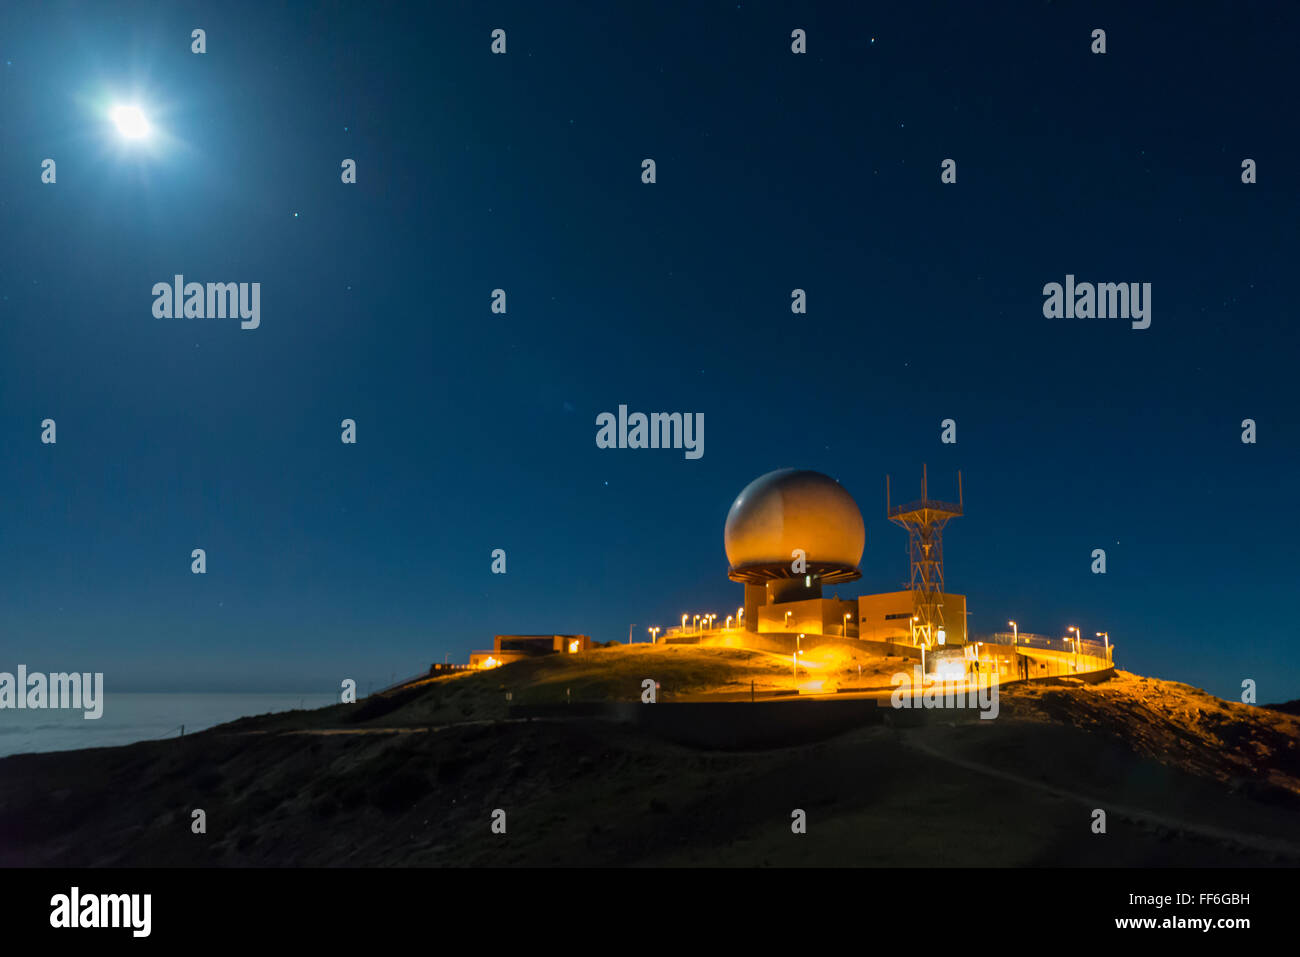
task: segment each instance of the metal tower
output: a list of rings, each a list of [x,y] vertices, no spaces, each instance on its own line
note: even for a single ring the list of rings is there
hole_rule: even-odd
[[[889,477],[887,475],[887,519],[908,531],[910,543],[911,580],[909,587],[913,594],[913,641],[932,647],[939,642],[940,631],[944,629],[943,606],[944,581],[943,572],[942,532],[948,521],[963,515],[963,500],[960,470],[958,474],[959,501],[954,503],[928,499],[928,472],[923,464],[922,494],[920,500],[897,506],[890,505]]]

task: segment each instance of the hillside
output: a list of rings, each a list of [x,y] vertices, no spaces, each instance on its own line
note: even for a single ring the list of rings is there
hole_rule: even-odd
[[[670,744],[631,726],[603,720],[504,720],[504,684],[519,702],[616,693],[634,699],[647,666],[681,695],[779,677],[772,664],[745,653],[681,648],[656,657],[623,648],[609,671],[595,668],[596,653],[521,663],[490,672],[438,679],[377,702],[251,719],[180,739],[119,748],[16,756],[0,760],[0,864],[7,865],[738,865],[1094,865],[1271,866],[1300,864],[1300,718],[1222,701],[1188,686],[1122,673],[1104,684],[1008,687],[998,720],[953,722],[939,712],[922,728],[870,726],[803,747],[739,752],[704,751]],[[794,807],[808,812],[808,834],[792,836],[788,823]],[[1095,806],[1108,811],[1108,833],[1096,836],[1088,827]],[[490,833],[490,814],[499,807],[507,812],[507,835]],[[207,811],[208,834],[190,833],[190,811]]]

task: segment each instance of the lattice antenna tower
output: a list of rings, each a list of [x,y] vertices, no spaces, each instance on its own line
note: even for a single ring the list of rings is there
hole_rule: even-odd
[[[889,480],[887,475],[887,519],[908,531],[911,569],[910,589],[913,595],[913,641],[931,648],[939,643],[940,633],[944,630],[943,607],[944,585],[942,535],[947,522],[964,514],[964,501],[960,470],[957,474],[959,497],[956,503],[933,500],[928,497],[928,469],[924,464],[921,495],[919,500],[896,506],[891,506]]]

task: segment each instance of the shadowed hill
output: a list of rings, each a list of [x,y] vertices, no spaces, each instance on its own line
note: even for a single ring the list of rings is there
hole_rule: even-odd
[[[1121,673],[1105,683],[1007,687],[998,719],[951,723],[939,712],[920,728],[866,727],[806,746],[742,752],[701,751],[665,742],[635,727],[602,720],[504,721],[504,684],[521,700],[613,693],[635,699],[648,666],[664,686],[700,689],[758,680],[768,665],[759,658],[712,649],[642,650],[622,648],[614,668],[601,672],[586,655],[539,659],[484,673],[441,679],[356,705],[248,719],[185,738],[118,748],[17,756],[0,760],[0,865],[704,865],[1293,866],[1300,863],[1299,718],[1224,701],[1188,686]],[[792,835],[789,816],[796,807],[808,813],[808,833]],[[1107,833],[1094,835],[1090,826],[1095,808],[1107,810]],[[190,833],[191,811],[207,812],[207,834]],[[507,813],[506,835],[489,830],[496,808]]]

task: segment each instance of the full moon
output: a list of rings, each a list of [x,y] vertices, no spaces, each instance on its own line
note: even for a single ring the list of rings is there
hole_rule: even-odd
[[[136,140],[145,138],[150,133],[150,126],[145,116],[138,106],[130,105],[117,105],[112,111],[111,116],[121,136],[127,139]]]

